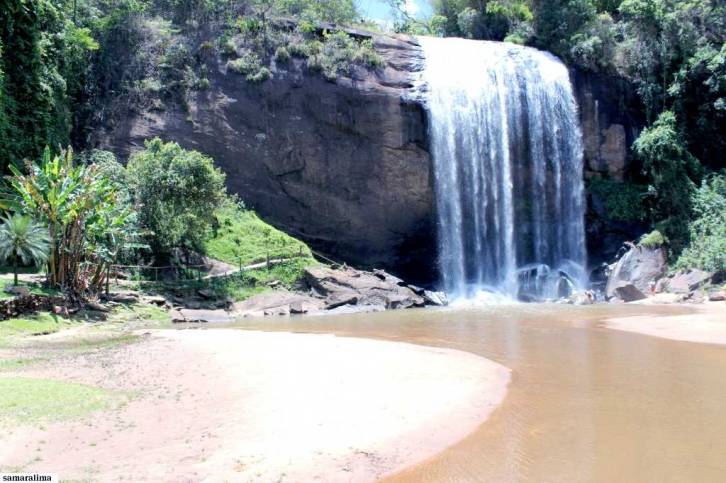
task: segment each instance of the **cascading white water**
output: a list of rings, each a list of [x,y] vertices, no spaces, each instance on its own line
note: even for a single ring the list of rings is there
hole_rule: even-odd
[[[482,290],[499,292],[511,297],[530,298],[551,298],[569,290],[572,285],[583,285],[586,256],[584,236],[584,194],[582,174],[582,146],[576,105],[566,67],[551,54],[507,43],[421,37],[420,41],[425,53],[424,79],[429,120],[429,131],[434,167],[438,222],[439,262],[444,289],[454,298],[470,298]]]

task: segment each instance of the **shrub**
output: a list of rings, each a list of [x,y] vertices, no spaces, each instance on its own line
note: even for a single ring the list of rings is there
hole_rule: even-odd
[[[227,67],[234,72],[247,76],[247,75],[255,73],[262,67],[260,58],[254,53],[249,51],[245,51],[240,58],[233,60],[227,61]]]
[[[290,54],[287,49],[283,46],[281,46],[276,49],[275,54],[275,60],[278,62],[283,63],[287,63],[290,59]]]
[[[325,78],[332,81],[341,75],[349,74],[353,65],[362,65],[368,68],[376,68],[383,64],[382,58],[376,53],[370,40],[359,42],[345,32],[339,31],[332,33],[326,33],[319,53],[314,53],[313,49],[316,45],[311,43],[309,51],[308,67],[322,72]]]
[[[647,213],[643,205],[643,199],[646,191],[645,187],[636,184],[619,182],[609,178],[593,178],[588,181],[588,190],[595,196],[603,200],[607,214],[612,220],[629,223],[638,222],[644,222],[647,218]]]
[[[649,181],[648,192],[653,201],[653,219],[659,223],[667,236],[675,253],[679,253],[688,237],[686,225],[691,215],[691,204],[692,194],[695,188],[693,181],[700,173],[700,164],[690,153],[677,128],[676,117],[671,111],[664,111],[652,125],[643,131],[633,145],[635,153],[643,165],[643,170]]]
[[[246,81],[253,83],[259,83],[263,82],[271,77],[271,71],[266,67],[261,67],[258,71],[252,74],[246,76]]]
[[[211,220],[226,197],[223,173],[215,167],[212,159],[196,151],[185,150],[173,142],[165,143],[157,138],[145,143],[146,149],[133,155],[128,163],[127,174],[130,190],[138,208],[140,224],[149,231],[147,237],[148,243],[155,255],[162,259],[168,259],[174,250],[178,248],[201,251],[211,227]]]
[[[653,230],[651,233],[645,234],[640,238],[639,243],[641,246],[652,249],[660,247],[664,245],[666,241],[665,237],[657,230]]]
[[[713,175],[704,181],[700,187],[695,191],[692,201],[693,205],[694,219],[689,223],[688,228],[690,239],[689,243],[676,262],[676,269],[698,268],[709,271],[721,271],[726,270],[726,171],[719,174]]]
[[[270,70],[266,67],[262,65],[260,58],[254,53],[247,51],[239,58],[228,62],[227,64],[228,68],[237,73],[244,75],[247,81],[253,83],[260,83],[270,78],[271,74]]]

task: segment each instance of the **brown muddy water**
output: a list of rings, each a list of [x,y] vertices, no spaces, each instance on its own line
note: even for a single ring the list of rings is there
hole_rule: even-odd
[[[603,306],[583,307],[525,304],[472,309],[412,310],[365,314],[242,321],[234,326],[252,329],[334,333],[339,335],[385,339],[464,350],[489,358],[512,369],[512,380],[505,401],[480,428],[464,440],[440,454],[389,479],[396,482],[521,481],[544,482],[726,482],[726,346],[680,342],[607,329],[600,322],[607,317],[685,313],[687,309],[663,306]]]

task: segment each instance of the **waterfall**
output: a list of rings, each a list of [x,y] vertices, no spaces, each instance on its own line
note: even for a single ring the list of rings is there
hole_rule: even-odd
[[[443,288],[454,298],[472,298],[482,291],[496,292],[512,297],[535,299],[556,297],[585,283],[584,198],[582,163],[582,145],[577,108],[566,67],[551,54],[507,43],[421,37],[420,41],[425,54],[424,81],[429,122],[430,147],[433,159],[438,223],[439,264]]]

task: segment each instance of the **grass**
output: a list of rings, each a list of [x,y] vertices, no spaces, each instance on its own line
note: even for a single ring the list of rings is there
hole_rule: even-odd
[[[59,291],[47,288],[38,283],[19,280],[18,286],[22,286],[27,287],[32,294],[45,295],[60,295]],[[14,285],[13,275],[11,274],[4,274],[0,275],[0,300],[12,299],[15,295],[5,292],[6,288]]]
[[[133,322],[143,322],[145,326],[163,327],[171,324],[171,319],[169,313],[162,308],[155,305],[141,304],[125,304],[115,308],[109,315],[107,323],[127,324]]]
[[[49,334],[77,324],[77,322],[67,319],[46,312],[42,312],[37,315],[14,319],[0,321],[0,346],[6,344],[11,338],[18,337]]]
[[[86,385],[52,380],[14,377],[4,378],[0,377],[0,420],[15,423],[23,424],[50,421],[59,421],[78,418],[91,412],[108,408],[118,399],[118,395],[110,391]]]
[[[26,358],[22,359],[8,359],[4,360],[0,359],[0,371],[11,371],[20,369],[41,361],[43,359],[37,358]]]
[[[268,283],[278,281],[285,287],[290,288],[301,278],[305,267],[318,264],[307,245],[264,222],[253,211],[241,209],[233,204],[223,208],[219,217],[220,223],[213,238],[207,241],[205,248],[208,256],[235,266],[252,264],[275,259],[291,259],[271,267],[247,271],[234,277],[227,277],[209,282],[205,288],[209,288],[219,295],[231,297],[236,300],[242,300],[258,293],[264,292]]]
[[[307,245],[264,222],[253,211],[240,209],[232,204],[223,208],[218,218],[220,223],[213,238],[207,241],[205,245],[206,252],[209,257],[234,265],[247,265],[267,260],[268,255],[271,259],[301,255],[313,262],[312,255]]]

